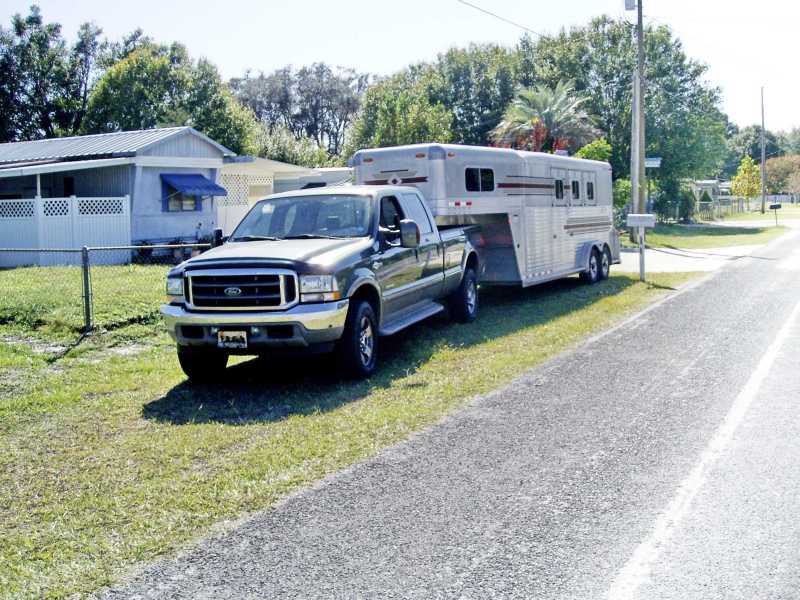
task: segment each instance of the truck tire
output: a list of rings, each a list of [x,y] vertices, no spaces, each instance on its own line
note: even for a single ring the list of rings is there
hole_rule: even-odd
[[[601,260],[599,251],[594,247],[591,252],[586,270],[580,273],[580,277],[583,282],[589,285],[592,285],[598,282],[600,278],[600,266]]]
[[[227,353],[220,351],[210,349],[178,346],[177,350],[178,360],[183,371],[191,381],[201,383],[211,383],[220,381],[224,375],[228,359]]]
[[[459,287],[451,296],[449,302],[451,314],[452,318],[458,322],[463,323],[469,323],[476,319],[478,311],[478,300],[477,277],[474,269],[470,267],[465,272]]]
[[[600,279],[605,280],[609,278],[611,265],[612,260],[610,251],[608,247],[604,247],[601,255],[600,272]]]
[[[350,305],[343,334],[338,343],[336,349],[338,366],[341,374],[348,378],[359,379],[367,378],[376,370],[378,347],[378,332],[377,319],[372,305],[367,300],[362,300]]]

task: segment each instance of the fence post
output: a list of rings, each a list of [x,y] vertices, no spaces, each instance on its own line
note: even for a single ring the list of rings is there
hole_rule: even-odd
[[[82,250],[82,271],[83,287],[84,321],[84,332],[89,333],[92,329],[92,295],[90,279],[90,270],[89,251],[87,247],[83,245]]]

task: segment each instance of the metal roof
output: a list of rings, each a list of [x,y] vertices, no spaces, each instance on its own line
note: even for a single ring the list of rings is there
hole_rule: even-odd
[[[18,142],[0,144],[0,164],[46,160],[83,159],[94,157],[106,157],[133,156],[139,151],[179,134],[187,132],[202,138],[219,149],[223,155],[233,155],[233,152],[192,128],[187,126],[109,133]]]

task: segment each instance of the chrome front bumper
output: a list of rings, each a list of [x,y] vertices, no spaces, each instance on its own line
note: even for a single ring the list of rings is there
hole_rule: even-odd
[[[349,302],[346,298],[336,302],[309,304],[301,304],[285,311],[243,312],[212,312],[188,311],[183,306],[170,304],[162,305],[161,310],[169,334],[179,345],[196,346],[216,345],[216,331],[220,329],[242,329],[248,331],[249,349],[300,348],[337,341],[341,336],[344,328]]]

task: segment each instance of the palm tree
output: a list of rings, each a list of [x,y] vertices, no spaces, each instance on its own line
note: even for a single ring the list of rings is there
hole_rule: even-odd
[[[568,145],[581,146],[600,135],[593,118],[581,107],[589,98],[576,95],[573,82],[559,81],[554,89],[543,86],[520,89],[506,110],[502,121],[490,134],[494,142],[503,146],[540,151],[553,151],[566,148]]]

